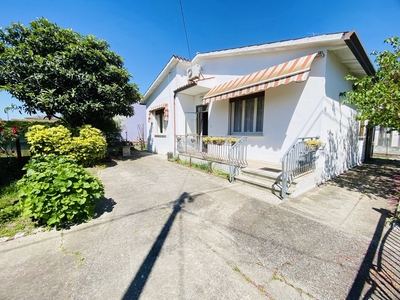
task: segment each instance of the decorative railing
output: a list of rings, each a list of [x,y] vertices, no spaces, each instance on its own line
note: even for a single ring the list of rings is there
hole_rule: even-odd
[[[247,137],[238,137],[228,136],[224,137],[210,136],[186,135],[176,135],[177,152],[194,155],[198,154],[202,156],[205,160],[220,162],[229,164],[230,176],[230,180],[232,181],[234,176],[241,167],[247,166],[247,151],[245,141],[247,141]]]
[[[282,200],[286,198],[287,191],[294,180],[298,177],[302,175],[315,170],[316,166],[316,152],[322,145],[318,137],[306,137],[298,138],[289,148],[283,156],[282,161],[281,189],[281,194]]]
[[[201,153],[202,151],[202,144],[201,137],[197,135],[177,135],[176,137],[176,141],[177,151],[180,153]]]

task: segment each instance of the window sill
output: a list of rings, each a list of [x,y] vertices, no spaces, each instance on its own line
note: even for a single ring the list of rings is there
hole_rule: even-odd
[[[246,133],[240,133],[242,132],[238,133],[234,132],[230,134],[232,135],[230,136],[247,136],[262,137],[263,135],[264,134],[260,132],[258,133],[254,133],[250,132]]]

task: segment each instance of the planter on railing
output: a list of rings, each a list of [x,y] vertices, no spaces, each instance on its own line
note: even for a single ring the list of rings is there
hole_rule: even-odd
[[[243,166],[247,164],[246,155],[246,151],[242,143],[240,147],[236,146],[243,138],[228,136],[225,137],[211,136],[185,135],[176,135],[176,147],[178,152],[183,154],[184,153],[192,155],[197,153],[207,160],[235,164],[233,165]],[[229,156],[230,151],[233,147],[235,151],[231,152],[231,160]]]
[[[202,152],[206,159],[224,162],[228,162],[229,158],[229,149],[236,143],[238,139],[234,137],[218,137],[208,136],[202,138],[203,150]]]

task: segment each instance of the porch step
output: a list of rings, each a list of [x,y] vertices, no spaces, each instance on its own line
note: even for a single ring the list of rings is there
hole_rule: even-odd
[[[281,181],[280,177],[281,173],[279,170],[267,170],[248,168],[249,167],[241,169],[241,174],[235,177],[235,181],[241,182],[245,184],[268,190],[277,195],[280,195],[281,189]],[[297,182],[294,181],[287,192],[288,196],[295,191]]]

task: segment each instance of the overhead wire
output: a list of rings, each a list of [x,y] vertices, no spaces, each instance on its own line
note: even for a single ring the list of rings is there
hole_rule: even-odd
[[[179,0],[180,4],[180,6],[182,18],[184,29],[186,40],[187,47],[190,61],[192,60],[190,49],[188,37],[187,31],[186,24],[184,16],[184,13],[182,4],[182,0]]]

